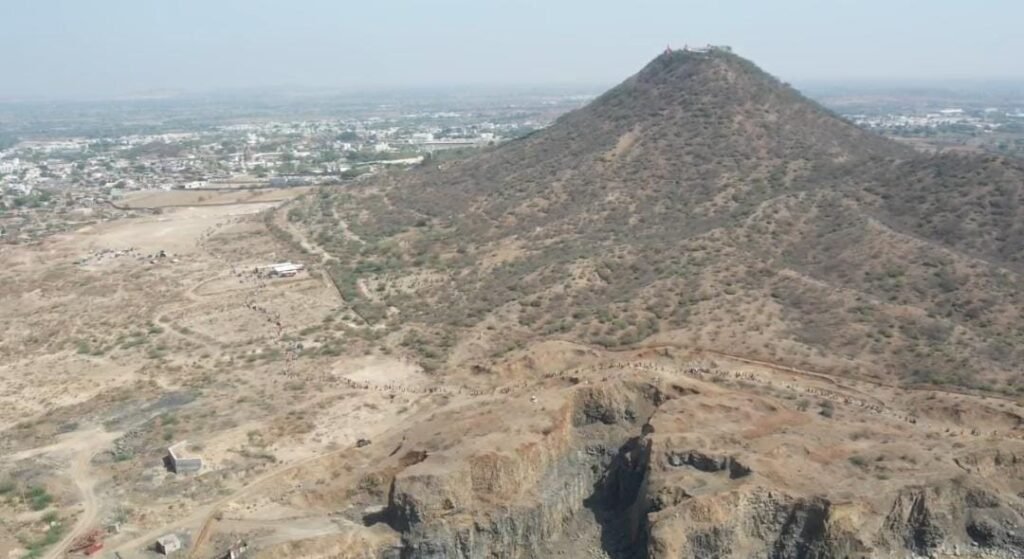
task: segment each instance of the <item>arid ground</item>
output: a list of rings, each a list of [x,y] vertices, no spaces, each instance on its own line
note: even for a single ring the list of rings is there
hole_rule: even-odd
[[[529,508],[542,469],[573,445],[567,427],[588,429],[575,415],[611,425],[619,421],[613,404],[641,385],[660,393],[648,418],[624,420],[650,426],[658,444],[707,456],[725,456],[756,473],[756,482],[693,469],[674,471],[659,483],[696,497],[726,494],[743,482],[796,495],[826,494],[864,516],[890,514],[887,494],[928,477],[953,480],[967,471],[1006,468],[996,456],[1021,452],[1018,429],[1024,409],[1013,400],[933,390],[907,391],[871,382],[836,378],[694,347],[666,332],[631,349],[613,351],[566,341],[545,341],[506,354],[490,363],[427,373],[403,355],[401,342],[366,324],[347,304],[320,265],[326,256],[286,220],[287,200],[304,192],[291,190],[241,197],[236,194],[150,193],[125,203],[142,210],[134,217],[95,225],[31,245],[2,247],[2,362],[0,366],[0,500],[0,557],[60,557],[91,531],[102,530],[106,553],[147,558],[157,536],[178,533],[192,557],[215,557],[240,539],[264,557],[370,557],[401,546],[399,532],[384,517],[397,482],[430,479],[431,493],[461,495],[480,515],[500,506]],[[601,511],[595,509],[543,544],[551,556],[581,557],[577,537],[588,534],[586,556],[615,556],[615,545],[601,544]],[[162,463],[167,445],[181,441],[205,463],[199,474],[170,474]],[[269,278],[253,270],[281,261],[303,262],[308,268],[294,278]],[[474,482],[460,490],[449,480],[470,463]],[[1024,479],[1010,472],[997,481],[1008,491],[1024,488]]]

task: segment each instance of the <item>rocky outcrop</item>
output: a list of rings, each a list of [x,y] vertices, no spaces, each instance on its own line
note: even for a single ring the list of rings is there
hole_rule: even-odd
[[[948,547],[958,545],[1024,556],[1024,506],[1016,495],[999,496],[983,488],[965,485],[958,479],[946,483],[922,487],[910,487],[899,492],[885,521],[880,540],[882,546],[898,545],[922,555],[931,554]]]
[[[893,504],[892,509],[886,518],[883,530],[883,542],[888,543],[893,541],[900,546],[920,554],[926,554],[943,544],[944,532],[942,525],[948,523],[950,512],[935,508],[934,503],[941,502],[941,496],[933,490],[922,488],[915,488],[899,493]]]
[[[654,558],[693,558],[700,557],[735,558],[760,557],[776,559],[805,559],[932,556],[948,555],[979,557],[1023,557],[1024,553],[1019,507],[1008,505],[992,494],[947,483],[936,486],[908,488],[898,493],[880,526],[874,524],[875,516],[856,504],[835,505],[825,497],[796,497],[758,486],[741,486],[727,493],[696,497],[684,497],[673,506],[651,511],[648,556]]]
[[[687,499],[675,507],[652,514],[649,550],[649,557],[719,557],[825,558],[830,557],[850,557],[863,550],[865,545],[841,531],[832,528],[831,503],[823,498],[796,498],[760,487],[751,487],[712,497]]]
[[[444,558],[513,557],[538,557],[545,541],[557,535],[559,529],[580,511],[596,480],[592,466],[600,459],[583,452],[572,452],[558,462],[549,464],[530,501],[492,507],[485,497],[474,493],[470,468],[466,467],[444,472],[419,467],[398,477],[389,504],[390,513],[396,528],[402,531],[402,557]]]
[[[714,457],[696,450],[682,451],[672,451],[666,452],[666,458],[669,465],[676,467],[687,465],[700,471],[710,473],[722,471],[726,471],[731,479],[743,478],[751,473],[751,469],[731,456]]]
[[[647,495],[651,448],[649,439],[643,436],[630,439],[620,448],[595,486],[593,494],[586,502],[587,508],[591,510],[601,527],[601,546],[609,556],[620,558],[642,557],[647,537],[647,513],[649,506]]]
[[[436,446],[397,466],[383,514],[399,541],[393,553],[402,558],[505,559],[588,557],[607,559],[748,558],[781,559],[960,557],[1024,557],[1024,476],[1021,468],[1024,443],[1003,443],[999,449],[935,444],[937,451],[923,454],[897,437],[874,436],[863,427],[813,413],[802,413],[770,400],[705,385],[699,390],[661,390],[659,382],[615,381],[559,387],[558,397],[541,401],[530,394],[495,403],[501,408],[487,411],[489,422],[452,444]],[[492,418],[530,417],[529,428],[510,429]],[[423,430],[433,434],[449,423],[454,414]],[[906,434],[904,426],[892,423],[891,433]]]
[[[640,498],[647,470],[648,450],[640,435],[648,419],[665,396],[652,385],[638,384],[621,386],[585,386],[572,389],[554,424],[542,433],[498,436],[435,454],[397,474],[391,489],[386,515],[390,524],[402,534],[402,557],[431,558],[513,558],[542,557],[547,543],[563,534],[567,526],[579,521],[599,523],[607,539],[632,545],[645,534],[646,507]],[[630,518],[620,534],[618,519]]]

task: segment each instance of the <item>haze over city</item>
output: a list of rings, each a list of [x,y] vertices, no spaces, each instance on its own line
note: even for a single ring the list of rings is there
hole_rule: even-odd
[[[743,0],[716,2],[645,0],[626,3],[608,0],[504,1],[443,0],[436,2],[397,1],[367,2],[234,0],[169,2],[40,0],[31,2],[6,2],[0,20],[0,99],[97,97],[257,87],[290,87],[354,89],[473,85],[610,85],[668,45],[729,44],[739,53],[756,59],[789,81],[876,79],[889,80],[1008,79],[1024,77],[1024,37],[1024,3],[1008,0],[972,3],[953,0],[826,2],[799,0],[784,3]]]
[[[1022,1],[906,0],[409,0],[0,0],[0,317],[0,559],[1021,559],[1024,555],[1024,63]]]

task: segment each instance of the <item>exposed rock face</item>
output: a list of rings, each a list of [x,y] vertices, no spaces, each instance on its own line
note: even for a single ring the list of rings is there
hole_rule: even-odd
[[[798,500],[760,487],[755,487],[710,498],[688,499],[667,513],[663,512],[653,515],[649,552],[651,557],[745,557],[752,556],[789,557],[829,557],[831,544],[826,535],[826,523],[830,504],[823,499]]]
[[[751,470],[731,456],[725,456],[716,458],[697,451],[691,450],[686,452],[672,451],[666,453],[668,464],[677,467],[687,465],[703,472],[709,472],[728,471],[731,479],[736,479],[750,474]]]
[[[950,511],[937,510],[934,505],[940,498],[936,491],[922,488],[912,488],[897,495],[892,510],[886,519],[884,529],[887,535],[892,535],[904,547],[917,553],[924,554],[938,547],[943,540],[943,530],[941,525],[947,523]]]
[[[557,548],[558,541],[600,542],[599,554],[614,557],[798,558],[1021,554],[1024,474],[1023,408],[1011,398],[992,403],[934,388],[948,383],[1019,388],[1024,326],[1022,279],[1024,232],[1024,163],[1011,158],[941,154],[927,157],[841,120],[741,57],[716,51],[663,53],[634,76],[546,129],[457,162],[434,162],[335,194],[324,190],[309,209],[367,232],[374,243],[332,243],[338,275],[406,287],[381,294],[416,338],[459,341],[438,366],[507,384],[501,395],[452,406],[412,431],[430,454],[419,463],[394,467],[385,517],[401,535],[402,557],[506,558],[590,555],[590,550]],[[734,360],[732,371],[710,366],[658,373],[660,365],[673,362],[665,346]],[[494,355],[554,339],[589,345],[569,353],[525,355],[516,367]],[[652,363],[628,373],[596,356],[611,347],[616,358],[645,346]],[[558,366],[592,358],[601,363],[585,370]],[[900,380],[919,390],[895,390]],[[436,360],[436,343],[422,357]]]
[[[1024,542],[1021,538],[1023,522],[1019,512],[988,495],[981,505],[966,493],[942,488],[909,488],[896,494],[891,510],[880,527],[859,505],[835,505],[824,497],[798,498],[761,487],[751,487],[712,497],[683,499],[669,514],[652,512],[649,557],[760,557],[783,558],[882,557],[931,556],[954,552],[973,556],[1015,557],[1024,555]]]
[[[759,454],[737,460],[751,449],[744,438],[762,437],[761,429],[746,430],[741,439],[733,433],[719,433],[685,413],[688,406],[701,406],[700,397],[671,401],[659,411],[652,434],[647,524],[649,531],[648,557],[656,558],[711,557],[821,558],[844,557],[976,556],[1007,557],[1024,556],[1024,503],[1018,495],[1021,477],[1013,451],[966,452],[932,457],[929,469],[895,483],[882,477],[859,483],[808,484],[801,478],[823,466],[804,462],[797,447],[776,453],[781,460],[773,460],[770,443]],[[750,423],[757,424],[770,417],[790,431],[799,419],[780,414],[770,406],[764,406],[765,414],[753,414]],[[828,466],[835,471],[845,465],[871,466],[863,459]],[[806,428],[793,434],[792,440],[813,440]],[[759,406],[756,400],[744,400],[746,408]],[[714,400],[720,409],[725,405],[720,396]],[[884,456],[878,455],[874,463],[882,463]]]
[[[802,495],[768,485],[755,469],[724,449],[678,449],[676,437],[645,426],[665,397],[660,391],[637,385],[618,387],[604,385],[571,389],[553,427],[542,438],[509,439],[433,455],[396,476],[386,512],[392,526],[402,533],[401,557],[434,558],[548,557],[551,542],[570,537],[585,524],[597,525],[604,554],[610,557],[687,558],[720,557],[812,558],[929,555],[959,549],[1010,557],[1024,546],[1019,502],[1010,506],[990,490],[950,481],[930,486],[905,487],[877,500],[888,505],[888,513],[875,513],[868,502],[834,502],[824,487],[819,495]]]
[[[396,527],[403,530],[403,557],[445,558],[452,557],[466,558],[489,557],[500,550],[504,557],[539,557],[544,542],[556,535],[558,528],[580,511],[583,502],[591,492],[594,479],[591,466],[594,457],[574,451],[558,463],[549,465],[539,484],[535,501],[528,504],[489,509],[474,492],[471,472],[466,468],[449,472],[425,471],[421,468],[397,479],[390,505]]]
[[[890,541],[894,539],[904,547],[922,555],[934,553],[942,548],[946,541],[952,538],[967,540],[973,545],[983,549],[1008,550],[1024,553],[1024,517],[1019,503],[1010,503],[982,488],[963,486],[958,481],[936,486],[907,488],[899,493],[885,522],[882,541]]]
[[[751,375],[687,378],[678,371],[645,366],[634,370],[603,367],[586,383],[575,374],[547,379],[546,385],[469,406],[457,401],[428,414],[400,436],[404,444],[368,446],[391,449],[375,471],[380,481],[356,510],[369,533],[354,531],[379,558],[470,559],[576,557],[607,559],[759,558],[782,559],[953,557],[1024,557],[1024,441],[1015,437],[966,439],[953,437],[939,414],[925,421],[880,412],[881,403],[857,403],[855,393],[866,399],[863,387],[852,389],[833,380],[814,377],[802,392],[836,398],[832,416],[824,416],[795,397],[788,373],[782,383],[763,383]],[[945,398],[956,405],[986,405],[985,400],[957,394]],[[936,412],[944,404],[942,396],[922,399]],[[326,541],[322,557],[351,557],[328,550]]]
[[[388,504],[388,515],[391,525],[402,532],[403,557],[442,558],[543,557],[548,542],[561,536],[567,526],[575,522],[600,522],[610,516],[632,519],[621,535],[629,546],[645,535],[643,527],[645,508],[640,498],[647,471],[647,445],[638,436],[644,424],[665,397],[651,385],[581,387],[573,389],[545,435],[494,438],[488,445],[453,449],[448,453],[433,455],[396,476]]]
[[[738,558],[804,559],[939,556],[1024,557],[1024,502],[1016,493],[1024,488],[1016,471],[1018,448],[988,452],[963,451],[954,456],[936,456],[922,473],[908,475],[904,481],[838,481],[826,486],[806,478],[823,465],[806,461],[792,449],[779,452],[790,440],[813,440],[812,434],[786,433],[797,426],[811,433],[821,423],[833,431],[849,428],[817,413],[793,414],[762,400],[707,389],[661,390],[665,383],[628,381],[578,385],[558,390],[558,397],[547,400],[550,422],[534,432],[494,434],[468,438],[444,451],[422,456],[395,476],[384,516],[402,539],[395,555],[405,558],[536,558],[558,556],[596,556],[612,558]],[[787,425],[757,452],[745,439],[758,440],[766,424]],[[840,477],[859,478],[860,461],[842,461],[829,465]],[[530,413],[513,402],[495,413]],[[752,426],[760,429],[715,432],[727,425]]]

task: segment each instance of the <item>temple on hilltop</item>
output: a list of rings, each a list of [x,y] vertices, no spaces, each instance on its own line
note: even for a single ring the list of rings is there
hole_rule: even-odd
[[[732,47],[727,45],[714,45],[710,43],[702,47],[690,47],[686,44],[681,50],[684,52],[700,53],[721,52],[732,52]],[[672,50],[669,46],[664,53],[671,54]]]

